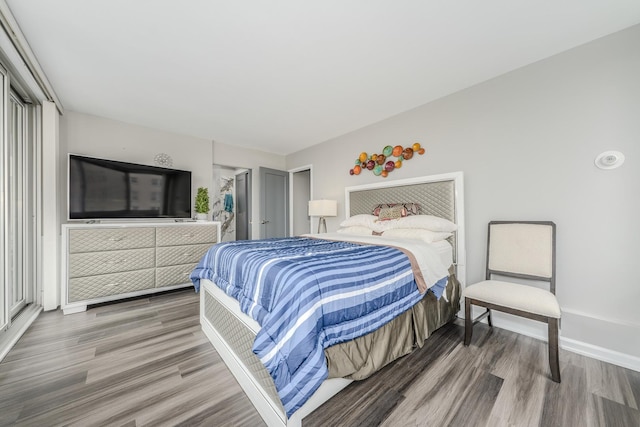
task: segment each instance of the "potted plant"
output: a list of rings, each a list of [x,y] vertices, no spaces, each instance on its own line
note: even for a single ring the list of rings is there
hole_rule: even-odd
[[[202,187],[197,188],[197,194],[195,200],[195,205],[196,219],[199,221],[207,221],[207,215],[210,210],[210,201],[208,192],[208,188]]]

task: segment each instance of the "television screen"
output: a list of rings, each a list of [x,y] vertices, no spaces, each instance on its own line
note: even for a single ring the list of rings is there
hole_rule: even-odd
[[[116,219],[149,218],[191,218],[191,172],[75,155],[69,155],[68,200],[69,219]]]

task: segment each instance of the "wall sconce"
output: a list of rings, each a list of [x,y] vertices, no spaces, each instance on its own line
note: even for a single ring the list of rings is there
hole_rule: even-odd
[[[319,217],[318,229],[318,233],[327,232],[326,223],[325,217],[333,217],[337,216],[337,200],[311,200],[308,204],[308,215],[312,217],[316,216]]]
[[[620,166],[624,163],[625,158],[624,154],[618,151],[605,151],[597,156],[595,160],[595,164],[598,168],[603,169],[614,169]]]

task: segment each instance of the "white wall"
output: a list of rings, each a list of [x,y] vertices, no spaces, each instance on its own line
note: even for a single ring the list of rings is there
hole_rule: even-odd
[[[259,210],[260,202],[260,184],[259,167],[265,167],[280,170],[285,170],[286,161],[284,156],[261,151],[229,145],[215,140],[213,147],[213,163],[216,165],[240,169],[252,169],[252,192],[251,235],[254,240],[260,238],[260,214]]]
[[[192,171],[192,198],[195,199],[195,189],[202,186],[210,189],[212,181],[212,142],[199,138],[171,133],[81,113],[67,111],[60,121],[60,139],[66,143],[66,153],[62,153],[63,158],[68,153],[92,156],[116,160],[150,165],[154,165],[154,156],[159,153],[166,153],[173,159],[173,168]],[[61,177],[66,183],[66,157],[65,164]]]
[[[61,166],[60,155],[60,140],[59,135],[60,117],[54,103],[43,100],[42,107],[42,233],[42,244],[41,253],[42,265],[41,269],[42,275],[42,303],[44,310],[55,310],[60,303],[60,249],[61,222],[60,173]]]
[[[367,171],[358,176],[349,176],[348,172],[360,151],[379,152],[386,145],[406,145],[419,140],[426,148],[426,154],[410,160],[385,179],[397,179],[464,170],[467,237],[467,277],[470,284],[483,278],[487,221],[500,219],[551,220],[557,224],[557,293],[563,312],[562,337],[606,348],[640,358],[640,286],[634,266],[640,250],[640,166],[640,25],[629,29],[598,40],[313,147],[287,156],[287,169],[313,163],[314,173],[314,197],[344,200],[344,187],[384,180]],[[605,171],[593,166],[597,153],[610,149],[621,150],[626,156],[626,162],[620,169]],[[342,211],[338,218],[328,220],[328,227],[335,230],[344,215]]]

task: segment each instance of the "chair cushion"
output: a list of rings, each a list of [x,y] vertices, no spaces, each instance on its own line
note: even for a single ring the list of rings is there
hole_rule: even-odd
[[[530,286],[507,282],[492,280],[487,280],[466,287],[462,293],[463,297],[476,299],[482,301],[544,316],[555,318],[561,318],[561,310],[555,295],[546,290]]]

